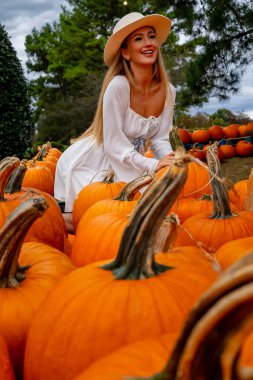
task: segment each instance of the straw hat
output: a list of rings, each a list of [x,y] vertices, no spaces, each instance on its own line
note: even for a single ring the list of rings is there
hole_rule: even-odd
[[[105,46],[104,53],[104,60],[105,64],[109,67],[117,54],[124,39],[135,30],[142,27],[146,26],[150,26],[154,28],[156,32],[156,37],[160,46],[164,43],[168,36],[170,31],[171,25],[171,20],[164,16],[157,14],[150,15],[144,16],[140,13],[136,12],[133,12],[128,14],[121,18],[115,26],[112,34],[109,38]]]

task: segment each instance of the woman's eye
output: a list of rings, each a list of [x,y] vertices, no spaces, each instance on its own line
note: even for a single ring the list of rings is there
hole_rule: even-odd
[[[136,37],[135,41],[140,41],[141,39],[141,37]]]
[[[150,35],[151,40],[152,39],[156,38],[156,35]]]

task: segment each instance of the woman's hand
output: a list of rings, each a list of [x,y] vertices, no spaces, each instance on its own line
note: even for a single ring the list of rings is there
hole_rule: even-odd
[[[162,158],[158,163],[155,170],[156,172],[163,167],[170,166],[174,164],[175,158],[175,152],[172,152]]]

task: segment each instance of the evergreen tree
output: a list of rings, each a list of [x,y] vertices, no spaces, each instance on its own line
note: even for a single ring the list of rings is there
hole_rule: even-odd
[[[0,148],[0,159],[9,156],[15,155],[22,159],[26,149],[30,146],[33,130],[33,124],[31,119],[30,102],[27,85],[20,62],[17,57],[16,53],[5,30],[3,25],[0,24]]]

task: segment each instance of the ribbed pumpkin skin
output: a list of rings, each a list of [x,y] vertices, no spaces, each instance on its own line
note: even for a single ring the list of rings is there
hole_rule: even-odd
[[[203,212],[207,212],[211,213],[213,209],[213,201],[211,200],[204,200],[193,198],[183,198],[175,202],[170,210],[170,213],[175,213],[178,215],[181,224],[189,218],[195,215]],[[235,211],[239,209],[235,206],[235,205],[231,203],[231,207],[232,211]]]
[[[72,247],[71,258],[76,266],[80,267],[97,261],[114,258],[117,254],[123,231],[128,221],[128,217],[117,214],[105,214],[95,217],[86,223],[85,216],[80,220],[77,230],[75,240]]]
[[[94,182],[84,187],[79,193],[76,198],[73,206],[72,217],[74,230],[76,231],[79,222],[84,213],[87,211],[90,206],[99,201],[105,199],[111,199],[117,196],[120,191],[126,184],[125,182],[118,182],[108,183],[98,182]]]
[[[179,195],[178,199],[185,197],[196,198],[200,198],[204,194],[211,194],[211,187],[209,183],[210,180],[208,170],[206,170],[197,163],[191,162],[188,166],[188,175],[185,183],[182,190]],[[156,173],[156,179],[161,178],[164,173],[166,172],[167,168],[163,168]]]
[[[165,272],[160,275],[148,279],[138,280],[116,280],[110,271],[99,268],[102,263],[93,264],[78,269],[61,281],[49,295],[34,319],[30,330],[25,353],[24,380],[67,380],[72,379],[93,362],[123,346],[132,343],[148,338],[155,338],[168,333],[178,333],[181,328],[187,314],[193,304],[218,276],[213,270],[206,271],[206,266],[196,265],[192,261],[187,262],[179,259],[177,263],[174,259],[173,264],[176,268]]]
[[[33,318],[41,303],[57,282],[74,269],[74,265],[68,257],[59,251],[47,245],[32,242],[30,243],[24,243],[22,247],[19,259],[19,265],[23,266],[30,265],[30,267],[26,272],[26,277],[17,288],[0,288],[1,307],[0,310],[0,332],[6,341],[11,359],[15,369],[15,373],[22,373],[23,358],[26,339],[29,328]]]
[[[234,189],[229,190],[228,194],[229,196],[230,201],[237,206],[239,210],[244,210],[244,206],[245,198],[247,193],[248,179],[244,179],[246,180],[237,181],[239,182],[235,183],[233,187]]]
[[[175,242],[175,246],[195,245],[194,241],[203,244],[206,250],[211,253],[216,252],[219,247],[229,241],[245,237],[253,236],[253,212],[242,211],[238,211],[235,213],[239,216],[223,219],[210,219],[210,214],[209,212],[198,214],[187,219],[182,225],[192,236],[193,240],[181,229],[178,230],[178,235]]]
[[[15,380],[11,362],[10,359],[6,344],[4,340],[0,334],[0,364],[1,362],[0,369],[0,379],[3,380]]]
[[[164,367],[171,352],[176,339],[176,334],[166,334],[157,339],[148,339],[129,345],[122,347],[111,354],[95,362],[83,372],[73,380],[110,380],[121,380],[126,376],[150,376],[162,370]]]
[[[239,359],[240,365],[247,367],[253,367],[253,357],[252,353],[253,341],[253,331],[247,338],[243,345],[242,351]]]
[[[138,200],[134,201],[125,201],[109,199],[105,199],[107,200],[102,200],[97,202],[90,207],[89,208],[82,217],[80,221],[79,222],[83,227],[92,219],[98,216],[110,213],[110,214],[113,213],[118,214],[124,216],[129,215],[133,210]]]
[[[175,202],[170,210],[170,213],[176,213],[180,220],[181,224],[190,217],[197,214],[201,212],[211,212],[213,207],[213,203],[212,200],[204,200],[193,198],[182,198]]]
[[[67,237],[67,233],[65,223],[59,208],[54,198],[50,195],[44,192],[40,191],[39,193],[46,199],[49,204],[48,208],[42,216],[35,221],[27,233],[25,237],[24,242],[28,242],[32,241],[47,244],[63,252],[64,252],[64,238]],[[6,219],[11,212],[26,199],[28,199],[32,194],[25,191],[30,189],[22,188],[22,191],[15,193],[11,195],[5,194],[6,202],[0,202],[0,229],[5,224]]]
[[[223,269],[226,269],[236,261],[243,257],[252,252],[253,242],[253,236],[252,236],[244,238],[238,239],[236,239],[228,242],[224,244],[216,251],[215,256]]]
[[[43,166],[36,166],[34,167],[28,167],[23,180],[22,185],[24,187],[28,187],[37,189],[43,191],[52,195],[54,194],[54,180],[53,176],[51,172],[47,167]]]

